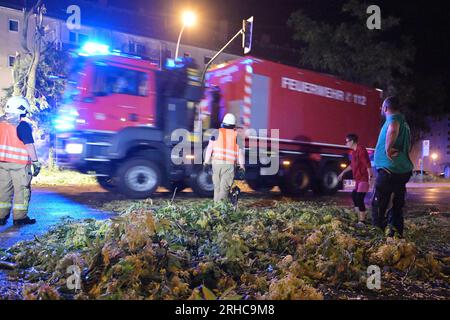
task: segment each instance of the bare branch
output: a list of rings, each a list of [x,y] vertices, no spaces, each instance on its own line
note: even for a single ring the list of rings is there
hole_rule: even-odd
[[[29,18],[36,10],[36,9],[42,5],[42,0],[38,0],[32,8],[28,10],[26,7],[22,9],[24,14],[23,17],[23,24],[21,38],[21,45],[23,49],[26,53],[30,53],[30,50],[28,46],[28,36]]]

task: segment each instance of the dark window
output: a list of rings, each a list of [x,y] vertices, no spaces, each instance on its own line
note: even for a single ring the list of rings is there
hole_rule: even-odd
[[[144,44],[140,44],[132,42],[129,43],[129,48],[128,52],[134,54],[141,55],[145,55],[146,53],[146,47]]]
[[[8,59],[8,65],[9,67],[13,67],[16,59],[15,56],[9,56]]]
[[[145,55],[146,53],[146,46],[142,44],[137,44],[136,47],[136,53],[139,55]]]
[[[77,41],[77,34],[73,32],[69,32],[69,42],[74,43],[78,42]]]
[[[19,30],[19,21],[15,20],[11,20],[10,18],[9,23],[9,30],[14,32],[18,32]]]
[[[134,70],[110,66],[96,66],[94,84],[94,93],[98,96],[106,96],[112,94],[123,94],[139,96],[148,96],[148,76],[146,73]]]
[[[135,53],[135,44],[131,42],[129,44],[128,52],[131,53]]]

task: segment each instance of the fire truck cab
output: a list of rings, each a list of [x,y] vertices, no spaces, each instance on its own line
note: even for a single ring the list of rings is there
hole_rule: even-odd
[[[199,75],[193,60],[188,58],[170,62],[163,68],[142,58],[109,51],[108,47],[86,44],[83,51],[75,56],[73,60],[62,105],[54,124],[57,134],[57,161],[60,166],[72,168],[83,173],[94,174],[101,186],[108,190],[116,190],[132,198],[147,198],[160,186],[182,189],[186,186],[186,178],[193,174],[194,166],[174,164],[172,150],[177,141],[172,141],[171,134],[175,129],[193,130],[196,103],[202,98],[202,89]]]

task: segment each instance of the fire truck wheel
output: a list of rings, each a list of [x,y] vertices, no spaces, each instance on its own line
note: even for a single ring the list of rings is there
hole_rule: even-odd
[[[250,188],[255,191],[258,192],[266,193],[271,191],[275,185],[275,184],[268,181],[248,180],[246,181]]]
[[[205,197],[213,197],[214,193],[214,185],[212,181],[212,172],[210,171],[200,170],[190,179],[189,184],[192,189],[198,196]]]
[[[315,185],[313,189],[314,193],[320,195],[334,195],[339,190],[340,184],[338,179],[339,171],[337,166],[332,165],[328,165],[324,167],[321,173],[320,178]]]
[[[151,196],[161,183],[161,173],[159,167],[154,162],[140,158],[133,158],[123,163],[119,168],[117,176],[118,176],[118,187],[120,192],[133,199],[143,199]]]
[[[97,176],[96,179],[98,183],[104,190],[109,191],[115,191],[117,187],[117,183],[115,179],[111,177]]]
[[[299,196],[305,194],[309,189],[311,184],[312,178],[311,170],[307,165],[302,163],[298,163],[293,166],[286,177],[282,180],[279,187],[282,193],[288,195],[295,196]]]

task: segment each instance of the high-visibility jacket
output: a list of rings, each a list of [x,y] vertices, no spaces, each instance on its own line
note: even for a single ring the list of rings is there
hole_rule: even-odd
[[[235,163],[237,161],[238,157],[237,133],[235,130],[231,129],[220,128],[218,138],[213,143],[213,147],[212,160],[218,160]]]
[[[13,125],[6,122],[0,121],[0,162],[7,162],[21,164],[30,164],[31,160],[28,154],[28,152],[24,144],[17,136],[17,128]]]

